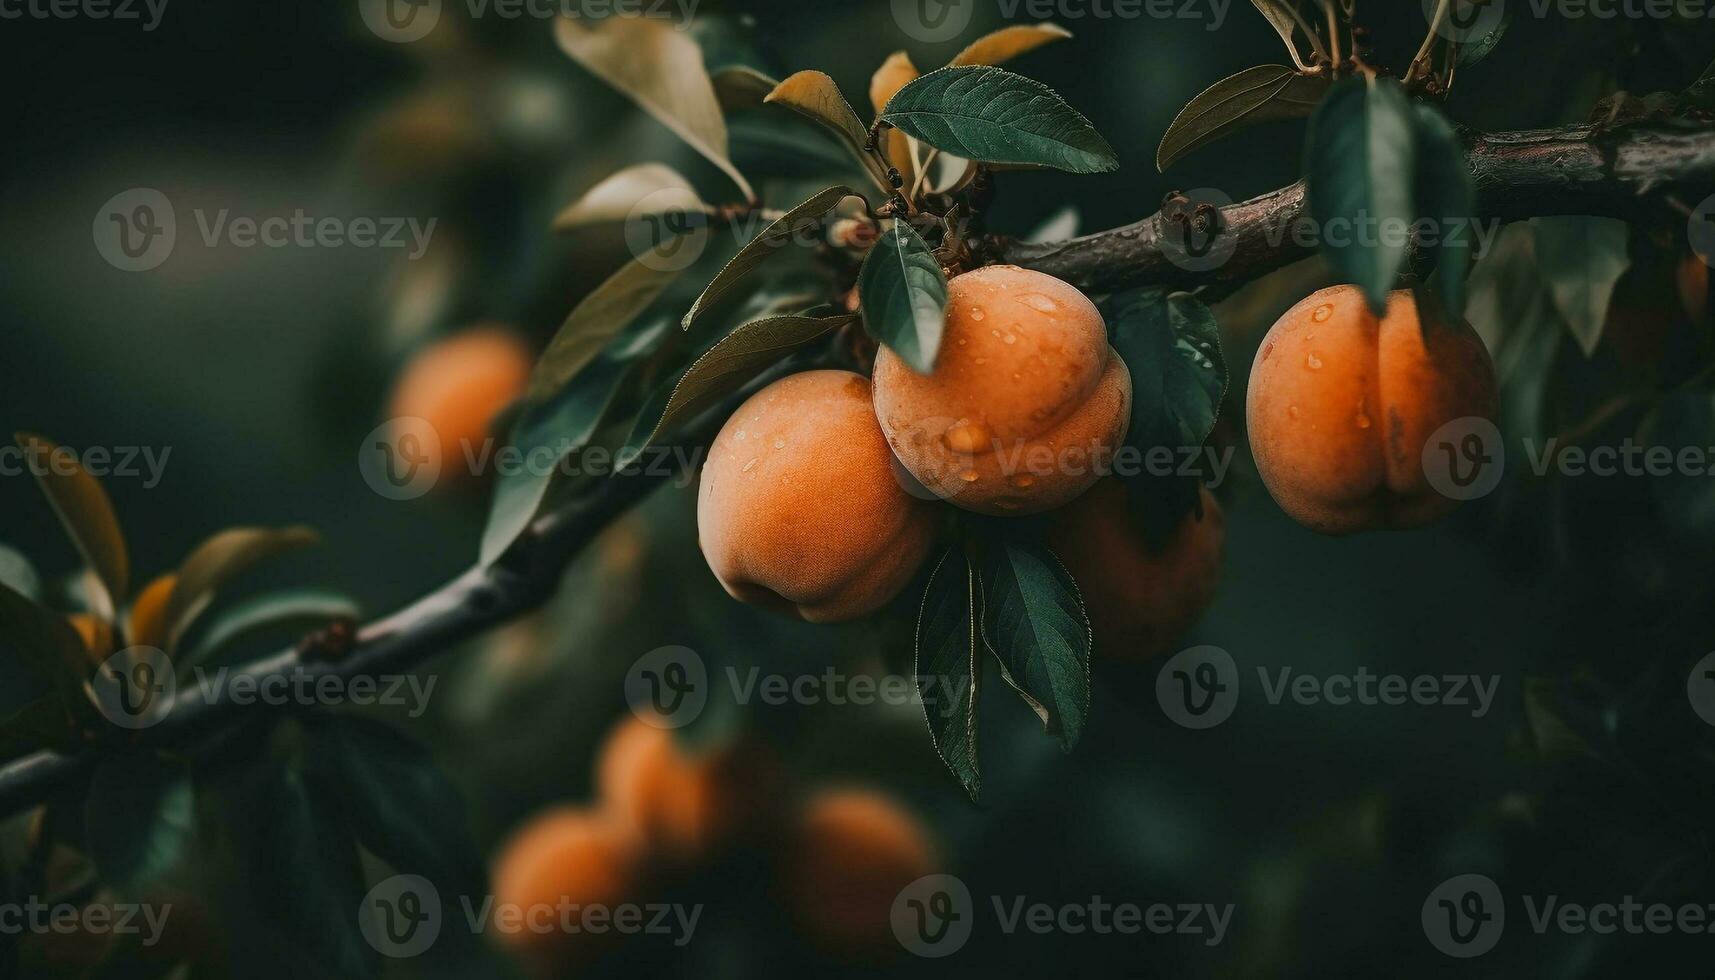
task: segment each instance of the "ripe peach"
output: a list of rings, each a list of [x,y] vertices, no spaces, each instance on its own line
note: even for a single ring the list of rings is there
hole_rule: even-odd
[[[1410,290],[1391,293],[1384,317],[1375,317],[1357,288],[1343,284],[1315,292],[1285,313],[1267,334],[1256,357],[1249,382],[1247,420],[1255,463],[1272,496],[1290,516],[1314,530],[1336,534],[1377,527],[1400,528],[1424,524],[1447,513],[1457,501],[1438,492],[1427,480],[1422,454],[1429,437],[1445,423],[1469,417],[1493,420],[1499,400],[1492,362],[1479,337],[1465,321],[1424,315]]]
[[[900,463],[930,491],[965,509],[993,515],[1021,515],[1052,509],[1076,497],[1099,479],[1129,426],[1131,383],[1125,364],[1108,343],[1105,323],[1096,307],[1074,287],[1051,276],[1011,266],[990,266],[955,277],[950,283],[944,335],[932,373],[918,374],[888,348],[878,352],[874,374],[875,410]]]
[[[699,757],[682,752],[672,733],[630,716],[611,731],[598,759],[597,784],[605,806],[653,847],[682,862],[700,859],[718,846],[734,838],[764,814],[772,800],[775,783],[773,769],[760,758],[758,748],[740,743]]]
[[[818,623],[858,618],[885,605],[915,573],[933,540],[935,525],[932,504],[909,497],[894,475],[888,447],[872,412],[869,380],[849,372],[821,369],[785,377],[756,393],[732,415],[712,445],[701,475],[697,516],[700,546],[712,571],[731,595]]]
[[[1145,660],[1165,652],[1196,621],[1211,602],[1219,581],[1224,543],[1224,514],[1211,492],[1201,490],[1201,517],[1194,510],[1162,541],[1151,545],[1132,513],[1124,486],[1115,478],[1102,479],[1084,495],[1050,516],[1045,538],[1076,581],[1094,631],[1094,655],[1119,660]]]
[[[473,454],[480,453],[480,443],[490,435],[490,424],[497,415],[524,392],[532,367],[532,358],[524,342],[507,328],[478,326],[429,345],[410,360],[394,388],[389,411],[391,418],[417,417],[426,420],[438,434],[443,472],[456,472],[465,466],[465,446],[470,446]]]
[[[495,912],[490,927],[499,943],[545,973],[584,959],[604,948],[612,934],[581,931],[581,918],[568,930],[562,921],[562,909],[568,906],[612,908],[635,900],[640,856],[639,842],[622,823],[606,813],[565,806],[535,815],[504,843],[491,873]]]
[[[819,947],[839,955],[882,954],[896,949],[889,920],[894,900],[906,885],[936,870],[937,854],[925,828],[908,810],[888,796],[864,789],[823,790],[806,802],[783,851],[782,885],[786,902],[802,934]]]

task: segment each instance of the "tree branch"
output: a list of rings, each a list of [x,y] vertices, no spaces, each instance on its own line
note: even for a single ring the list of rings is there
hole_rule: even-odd
[[[1703,195],[1715,189],[1715,128],[1646,124],[1604,133],[1590,126],[1486,134],[1471,139],[1467,158],[1478,192],[1479,218],[1507,221],[1539,216],[1576,214],[1636,218],[1648,212],[1654,195],[1672,191]],[[1219,247],[1233,249],[1229,258],[1210,269],[1186,268],[1174,243],[1183,241],[1183,231],[1172,226],[1182,212],[1172,206],[1133,224],[1063,242],[1039,244],[997,240],[1000,260],[1052,274],[1091,292],[1108,292],[1147,284],[1183,289],[1207,286],[1226,291],[1312,254],[1317,237],[1308,215],[1303,181],[1220,209]]]
[[[69,752],[41,750],[0,767],[0,816],[43,801],[54,788],[89,772],[103,756],[123,746],[175,744],[234,718],[245,705],[231,699],[233,675],[258,682],[273,678],[369,677],[408,670],[448,647],[543,603],[552,593],[566,566],[598,533],[667,477],[660,473],[610,476],[536,521],[500,562],[472,570],[402,610],[360,629],[352,652],[335,660],[304,660],[296,650],[282,651],[233,672],[222,687],[208,680],[181,693],[167,717],[154,727]],[[1478,188],[1480,217],[1506,221],[1541,215],[1586,214],[1634,218],[1646,213],[1654,195],[1675,191],[1700,196],[1715,189],[1715,129],[1641,125],[1606,133],[1587,127],[1490,134],[1472,139],[1468,159]],[[1143,285],[1232,288],[1311,254],[1314,240],[1307,223],[1303,182],[1220,209],[1219,235],[1230,237],[1232,256],[1211,270],[1192,271],[1174,263],[1163,248],[1165,217],[1159,213],[1128,226],[1060,243],[1030,244],[997,239],[991,244],[1002,260],[1052,274],[1095,293]],[[682,446],[706,446],[739,402],[763,384],[806,364],[791,358],[698,419],[683,435]]]

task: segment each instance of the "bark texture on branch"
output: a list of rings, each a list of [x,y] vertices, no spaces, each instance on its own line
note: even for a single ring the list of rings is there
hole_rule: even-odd
[[[1648,124],[1604,133],[1590,126],[1492,133],[1471,138],[1467,158],[1478,194],[1478,218],[1509,221],[1538,216],[1579,214],[1636,218],[1664,192],[1691,196],[1690,207],[1715,188],[1715,128]],[[1186,221],[1198,220],[1194,212],[1170,201],[1165,209],[1130,225],[1058,243],[999,242],[1001,260],[1052,274],[1091,292],[1107,292],[1145,284],[1184,289],[1207,286],[1222,290],[1234,288],[1311,254],[1317,237],[1308,215],[1303,181],[1245,201],[1220,207],[1215,242],[1200,242],[1201,230],[1190,232],[1193,242],[1231,255],[1217,265],[1186,259]]]
[[[1495,133],[1472,138],[1467,158],[1478,190],[1480,217],[1504,220],[1573,213],[1636,218],[1668,192],[1681,195],[1687,209],[1715,190],[1715,127],[1690,128],[1651,124],[1603,133],[1590,127]],[[665,475],[611,475],[538,520],[502,562],[468,572],[401,611],[360,629],[354,651],[334,661],[304,661],[294,649],[278,653],[237,671],[257,681],[271,677],[370,676],[407,670],[458,642],[541,604],[554,590],[567,564],[616,517],[643,499]],[[994,242],[1001,260],[1053,274],[1094,293],[1145,285],[1231,289],[1311,254],[1314,238],[1307,233],[1305,190],[1302,182],[1220,209],[1218,232],[1231,255],[1210,269],[1188,268],[1171,257],[1167,227],[1178,219],[1158,213],[1133,224],[1061,243]],[[230,699],[231,677],[223,688],[182,691],[170,715],[158,725],[73,752],[41,751],[0,766],[0,817],[42,801],[56,787],[85,773],[118,746],[171,744],[231,720],[246,707]],[[680,441],[684,447],[707,445],[731,411],[760,384],[804,364],[789,362],[697,420]],[[1176,209],[1188,221],[1195,214]]]

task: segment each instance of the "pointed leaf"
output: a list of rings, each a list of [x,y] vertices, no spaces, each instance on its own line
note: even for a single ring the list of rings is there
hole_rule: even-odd
[[[681,320],[682,328],[689,329],[698,316],[743,282],[748,275],[783,248],[794,243],[806,232],[819,227],[825,215],[847,196],[858,196],[849,187],[837,186],[822,191],[785,213],[743,246],[712,280]]]
[[[889,347],[919,373],[932,372],[944,331],[947,282],[936,256],[908,222],[896,219],[872,248],[861,267],[857,284],[866,330],[873,339]]]
[[[110,619],[128,595],[130,568],[126,543],[108,495],[97,479],[84,470],[75,453],[40,436],[20,432],[14,439],[30,461],[30,468],[70,538],[105,590],[104,603],[96,603],[95,612]]]
[[[1245,70],[1215,83],[1190,101],[1168,127],[1157,150],[1157,168],[1163,171],[1175,161],[1195,149],[1257,123],[1309,116],[1332,85],[1327,76],[1302,74],[1295,69],[1283,66],[1265,65]]]
[[[1030,25],[1014,25],[995,31],[973,42],[951,60],[948,66],[994,66],[1010,60],[1042,46],[1071,37],[1072,33],[1055,23],[1046,22]]]
[[[665,18],[614,16],[596,21],[561,16],[555,23],[555,37],[562,51],[627,96],[727,174],[748,201],[757,197],[744,176],[729,161],[725,121],[698,44]]]
[[[708,205],[700,199],[690,184],[676,170],[658,163],[646,163],[621,170],[597,184],[555,219],[553,227],[558,230],[605,222],[620,222],[646,214],[661,214],[673,212],[712,213]]]
[[[721,107],[728,112],[759,107],[764,104],[768,95],[780,84],[779,80],[755,68],[741,65],[731,65],[712,72],[711,77]]]
[[[167,605],[178,581],[177,574],[167,573],[152,580],[134,599],[129,610],[126,631],[128,645],[151,647],[164,649],[167,641]]]
[[[1296,21],[1288,7],[1296,0],[1252,0],[1253,4],[1275,29],[1292,55],[1297,59],[1298,51],[1295,39]]]
[[[1619,219],[1581,216],[1562,216],[1532,219],[1537,257],[1554,303],[1587,358],[1592,354],[1600,340],[1614,288],[1630,264],[1627,224]]]
[[[1438,296],[1449,311],[1462,316],[1466,280],[1474,247],[1475,191],[1463,146],[1448,120],[1438,109],[1422,104],[1414,106],[1414,121],[1417,149],[1415,198],[1418,215],[1433,222],[1438,232],[1432,253],[1434,270],[1431,282]]]
[[[358,604],[348,597],[334,593],[310,590],[295,590],[262,594],[246,599],[212,616],[188,653],[174,658],[175,667],[182,674],[195,668],[219,662],[232,647],[247,637],[269,630],[290,630],[302,632],[326,626],[337,620],[355,620],[361,614]]]
[[[766,103],[783,105],[816,122],[838,137],[873,177],[879,178],[876,165],[865,148],[868,132],[831,77],[820,71],[806,70],[795,73],[784,80],[764,99]]]
[[[637,430],[647,434],[628,445],[628,456],[652,444],[658,436],[679,420],[691,418],[732,392],[781,359],[857,319],[854,314],[826,317],[788,315],[767,317],[742,324],[694,362],[674,386],[658,417],[646,409]]]
[[[1412,204],[1415,164],[1411,106],[1402,87],[1392,79],[1354,78],[1335,85],[1311,118],[1306,161],[1309,211],[1322,233],[1321,251],[1341,274],[1362,289],[1377,316],[1385,310],[1387,296],[1406,257],[1407,245],[1400,235],[1359,234],[1363,229],[1408,228],[1415,216]]]
[[[960,782],[974,803],[981,797],[981,775],[978,748],[978,705],[980,666],[977,641],[978,580],[974,570],[957,545],[946,552],[938,562],[926,587],[918,617],[913,668],[933,746],[941,759]]]
[[[999,533],[984,541],[979,549],[981,586],[983,592],[982,627],[983,639],[1001,664],[1004,678],[1042,718],[1046,732],[1058,738],[1067,751],[1078,743],[1090,705],[1089,660],[1093,637],[1077,587],[1056,556],[1045,547],[1015,534]]]
[[[529,383],[527,398],[532,401],[542,401],[557,393],[601,353],[603,349],[653,303],[684,269],[644,256],[631,261],[603,282],[572,310],[538,361]]]
[[[1177,451],[1201,445],[1213,430],[1229,381],[1217,323],[1210,309],[1189,292],[1164,295],[1158,289],[1146,289],[1119,295],[1110,300],[1112,344],[1126,364],[1132,381],[1132,414],[1126,444],[1145,450],[1165,446]]]
[[[996,67],[968,66],[941,69],[910,82],[895,95],[880,119],[926,144],[961,157],[989,163],[1048,166],[1076,173],[1108,172],[1119,167],[1113,150],[1090,123],[1045,85]]]
[[[301,525],[281,528],[245,527],[228,529],[211,537],[191,553],[179,567],[177,582],[165,609],[167,652],[173,653],[185,631],[212,600],[217,591],[256,563],[283,552],[319,543],[320,535],[313,529]]]
[[[905,51],[896,51],[888,57],[872,76],[869,93],[873,113],[878,116],[900,88],[921,75]],[[915,163],[912,158],[908,137],[903,133],[888,131],[880,135],[890,165],[900,173],[906,189],[911,188],[915,173]]]

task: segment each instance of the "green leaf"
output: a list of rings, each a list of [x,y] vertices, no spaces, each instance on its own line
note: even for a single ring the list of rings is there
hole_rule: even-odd
[[[566,230],[587,225],[636,219],[642,216],[679,213],[700,215],[703,221],[713,211],[697,194],[693,187],[675,170],[660,163],[644,163],[616,172],[593,187],[554,220],[554,230]],[[686,219],[680,223],[688,227],[690,219]]]
[[[728,112],[759,107],[765,104],[768,95],[779,86],[780,81],[755,68],[739,65],[734,65],[712,72],[711,77],[718,99],[723,109]]]
[[[641,439],[630,439],[621,466],[680,420],[692,418],[747,383],[759,373],[798,350],[857,319],[853,313],[833,316],[784,315],[761,318],[741,325],[697,359],[676,382],[659,414],[645,408],[636,431],[645,433]]]
[[[914,680],[918,687],[932,742],[939,757],[960,782],[974,803],[981,797],[981,775],[978,751],[978,704],[980,667],[977,641],[978,577],[965,556],[956,545],[941,557],[931,575],[919,611],[915,643]]]
[[[863,262],[857,282],[865,328],[872,338],[890,348],[920,374],[932,372],[944,332],[948,282],[934,253],[907,221],[898,218],[882,234]]]
[[[1584,216],[1558,216],[1532,219],[1538,262],[1554,304],[1587,358],[1592,354],[1600,340],[1612,295],[1620,277],[1630,266],[1628,225],[1620,219]]]
[[[1413,117],[1417,149],[1415,198],[1418,215],[1433,222],[1438,231],[1438,238],[1432,252],[1434,269],[1432,284],[1447,309],[1457,316],[1462,314],[1465,297],[1465,286],[1473,245],[1476,195],[1463,146],[1446,117],[1436,108],[1420,104],[1414,107]]]
[[[90,852],[102,881],[129,897],[142,897],[182,860],[195,835],[195,809],[193,788],[187,772],[172,766],[151,750],[131,750],[105,760],[92,775],[85,806],[85,830]]]
[[[1003,678],[1039,716],[1047,733],[1057,737],[1066,751],[1078,743],[1090,704],[1089,666],[1093,635],[1078,589],[1059,559],[1043,545],[1004,530],[979,542],[980,579],[984,600],[981,617],[983,639],[1001,665]]]
[[[1406,257],[1407,243],[1398,235],[1359,234],[1363,229],[1408,228],[1414,217],[1412,202],[1415,162],[1411,106],[1402,87],[1391,79],[1355,78],[1336,84],[1312,116],[1308,134],[1306,166],[1310,215],[1322,232],[1322,252],[1341,275],[1361,288],[1378,316],[1385,310],[1387,296]]]
[[[1110,146],[1085,118],[1045,85],[1002,69],[987,66],[945,67],[909,82],[893,97],[879,119],[934,148],[966,158],[987,163],[1048,166],[1079,174],[1117,170],[1118,160]]]
[[[1272,25],[1296,60],[1298,54],[1295,38],[1296,22],[1290,10],[1295,0],[1252,0],[1253,5]]]
[[[659,297],[684,269],[667,267],[675,264],[652,260],[653,252],[628,263],[597,287],[572,310],[540,358],[533,372],[526,397],[533,402],[544,401],[560,391]],[[666,242],[656,248],[656,253],[673,242]]]
[[[11,588],[25,597],[34,600],[39,598],[41,589],[41,579],[33,565],[25,555],[10,547],[0,545],[0,584]]]
[[[309,527],[294,526],[279,528],[253,527],[231,528],[218,533],[197,547],[182,563],[163,617],[166,624],[167,652],[174,652],[188,627],[207,607],[218,590],[256,563],[286,551],[319,543],[320,535]]]
[[[188,653],[175,658],[175,667],[182,677],[186,671],[222,661],[234,646],[255,635],[272,630],[304,631],[324,626],[336,620],[357,618],[360,613],[359,605],[347,596],[317,590],[294,590],[264,594],[249,598],[213,615]]]
[[[821,191],[787,212],[744,245],[707,286],[682,319],[682,327],[689,329],[698,316],[743,282],[748,275],[783,248],[796,242],[802,234],[819,226],[826,214],[848,196],[858,196],[849,187],[835,186]]]
[[[865,148],[868,132],[831,77],[819,71],[807,70],[795,73],[784,80],[763,100],[767,103],[784,105],[822,126],[839,139],[883,190],[890,190],[878,163]]]
[[[111,620],[128,596],[130,568],[126,542],[108,495],[98,480],[84,470],[75,453],[38,435],[19,433],[14,438],[27,457],[33,474],[64,528],[105,592],[92,610],[103,619]]]
[[[467,823],[465,799],[436,764],[425,747],[386,725],[353,716],[326,716],[309,721],[306,776],[321,798],[337,800],[358,841],[397,872],[427,877],[448,895],[475,895],[483,893],[486,875]]]
[[[1115,296],[1109,301],[1112,344],[1127,366],[1132,383],[1131,421],[1126,444],[1147,451],[1157,446],[1178,450],[1202,445],[1215,425],[1228,385],[1228,375],[1217,322],[1209,308],[1189,292],[1165,295],[1158,289],[1142,289]]]
[[[1306,117],[1312,113],[1332,84],[1326,75],[1306,75],[1293,68],[1273,64],[1248,69],[1217,82],[1191,100],[1170,124],[1159,145],[1156,164],[1161,171],[1191,151],[1249,126],[1263,122]]]
[[[729,159],[725,121],[713,86],[705,70],[702,52],[697,42],[662,18],[614,16],[595,21],[566,17],[555,20],[555,37],[563,52],[627,96],[727,174],[748,201],[757,198],[749,183]]]

